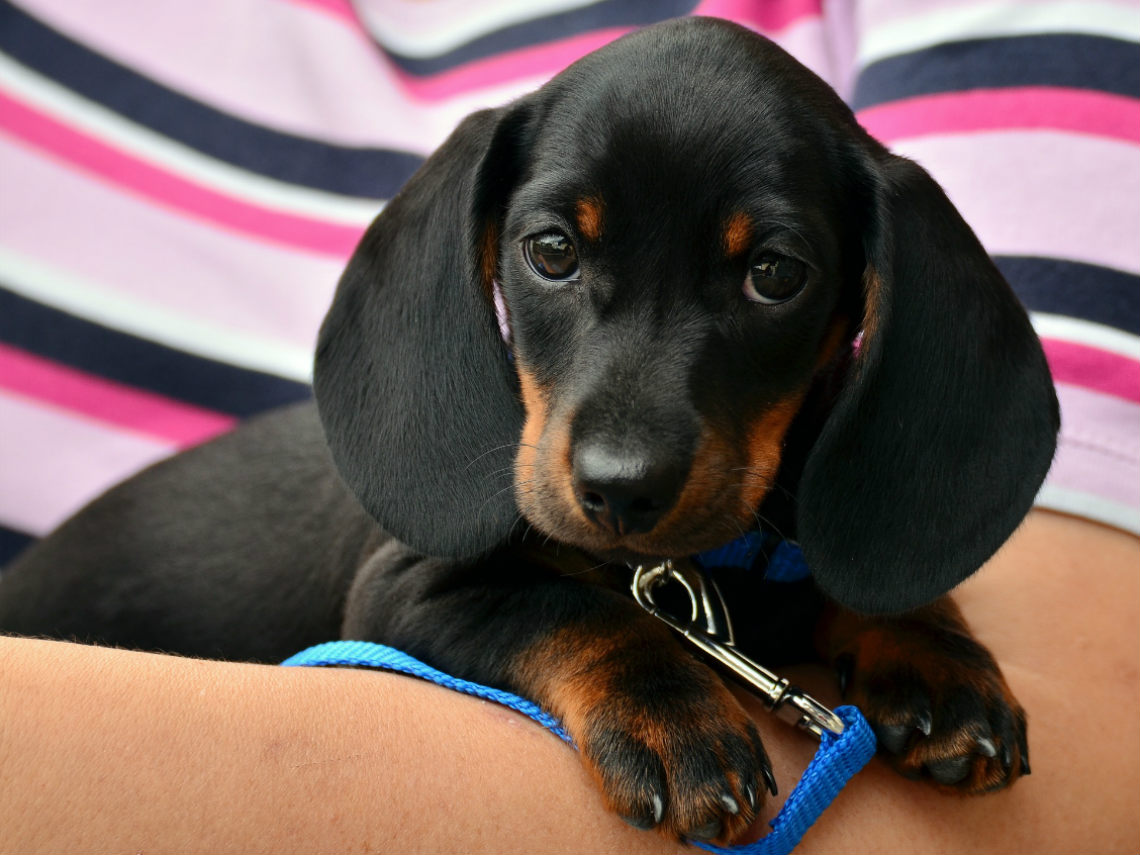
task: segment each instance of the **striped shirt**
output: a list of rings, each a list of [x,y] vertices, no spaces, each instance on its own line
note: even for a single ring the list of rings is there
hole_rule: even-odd
[[[699,13],[734,19],[776,40],[840,91],[869,130],[897,152],[918,160],[941,182],[1028,306],[1057,381],[1064,424],[1057,459],[1037,503],[1140,533],[1140,5],[1122,0],[1087,2],[736,0],[355,0],[0,0],[0,564],[104,489],[150,463],[232,428],[241,418],[307,396],[315,334],[345,261],[370,219],[465,114],[528,92],[575,59],[629,30],[666,17]]]

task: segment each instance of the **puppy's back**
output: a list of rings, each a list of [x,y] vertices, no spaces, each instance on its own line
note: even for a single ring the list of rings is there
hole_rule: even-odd
[[[152,466],[102,495],[17,559],[0,577],[0,632],[40,636],[217,658],[276,661],[307,645],[338,637],[345,590],[363,554],[385,537],[342,484],[329,457],[315,408],[305,403],[255,419],[230,434]]]

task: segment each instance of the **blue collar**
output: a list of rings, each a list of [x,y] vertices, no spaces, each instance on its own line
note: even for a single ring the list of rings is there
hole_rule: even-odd
[[[694,556],[694,560],[704,568],[729,567],[751,570],[760,556],[766,556],[764,575],[765,581],[782,582],[798,581],[810,576],[810,570],[799,546],[791,541],[785,540],[770,532],[752,531],[718,548],[702,552]]]

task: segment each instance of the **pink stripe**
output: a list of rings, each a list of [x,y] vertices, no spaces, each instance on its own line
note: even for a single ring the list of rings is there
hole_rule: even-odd
[[[822,0],[768,0],[764,3],[753,0],[703,0],[694,11],[694,15],[717,17],[735,21],[750,27],[770,36],[781,31],[805,18],[819,18],[823,15]]]
[[[360,25],[359,19],[349,0],[283,0],[297,6],[312,8],[352,24],[358,28]]]
[[[1140,403],[1140,362],[1105,350],[1065,341],[1046,339],[1042,342],[1055,381],[1083,387],[1134,402]]]
[[[1140,100],[1106,93],[1051,87],[1025,87],[938,94],[907,99],[861,110],[858,114],[859,121],[873,135],[884,142],[932,134],[1014,129],[1044,128],[1082,133],[1140,143]]]
[[[93,286],[141,305],[254,339],[309,350],[342,268],[344,260],[285,248],[191,220],[129,194],[0,134],[0,175],[4,176],[0,202],[0,246],[45,265],[65,278],[78,280],[74,287]]]
[[[94,138],[74,130],[0,91],[0,125],[19,138],[76,166],[161,205],[226,228],[287,246],[343,257],[352,251],[362,232],[361,228],[339,225],[281,213],[247,203],[208,189],[137,159]]]
[[[52,404],[112,425],[149,435],[185,447],[196,444],[232,428],[237,423],[235,418],[176,401],[156,394],[124,385],[58,364],[0,343],[0,387],[38,401]]]
[[[822,17],[822,0],[765,0],[759,3],[754,0],[705,0],[694,10],[693,15],[718,17],[736,21],[761,30],[767,33],[777,32],[805,17]],[[296,5],[314,8],[359,26],[359,16],[348,0],[285,0]],[[538,20],[546,16],[539,7],[529,20]]]

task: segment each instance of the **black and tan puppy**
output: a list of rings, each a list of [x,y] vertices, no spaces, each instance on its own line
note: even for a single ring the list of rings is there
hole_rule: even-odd
[[[322,331],[315,363],[316,405],[277,413],[147,471],[95,502],[10,568],[0,584],[2,629],[212,657],[273,661],[335,636],[385,641],[454,674],[524,694],[563,718],[612,808],[635,824],[698,838],[729,838],[751,819],[770,772],[756,730],[717,675],[626,595],[629,561],[690,555],[765,525],[801,543],[814,578],[780,587],[741,570],[722,573],[746,651],[767,664],[817,652],[841,669],[846,697],[862,706],[899,769],[969,793],[999,788],[1028,771],[1024,716],[988,652],[974,640],[945,593],[984,563],[1022,520],[1052,460],[1058,416],[1047,366],[1025,313],[960,216],[925,172],[871,140],[828,86],[766,40],[722,21],[692,19],[651,27],[584,58],[531,96],[466,119],[368,229],[346,271]]]

